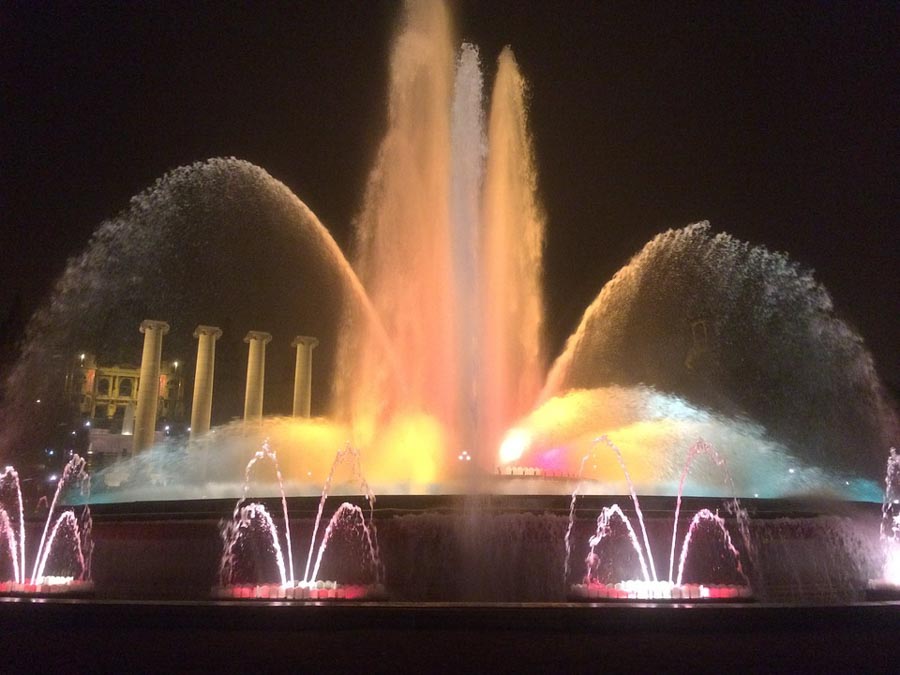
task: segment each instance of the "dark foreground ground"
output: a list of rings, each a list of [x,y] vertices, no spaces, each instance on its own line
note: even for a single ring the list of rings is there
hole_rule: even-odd
[[[728,605],[693,606],[530,604],[308,604],[0,599],[0,672],[166,672],[175,671],[274,672],[548,672],[839,672],[898,672],[897,636],[900,632],[900,603],[873,603],[838,606]]]

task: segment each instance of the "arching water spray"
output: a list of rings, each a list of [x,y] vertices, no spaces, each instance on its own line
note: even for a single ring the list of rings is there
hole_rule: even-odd
[[[648,537],[640,504],[634,485],[619,448],[604,435],[594,439],[591,450],[582,458],[578,475],[578,482],[572,496],[570,504],[569,521],[565,537],[566,556],[565,561],[565,578],[568,578],[570,567],[571,541],[571,535],[574,524],[575,506],[577,498],[583,483],[583,472],[587,461],[596,451],[597,445],[602,444],[613,450],[628,484],[630,493],[640,524],[644,546],[649,563],[652,581],[657,581],[657,576]]]
[[[72,541],[76,560],[80,571],[78,576],[83,576],[86,565],[85,557],[81,545],[82,536],[78,524],[78,520],[73,510],[62,512],[54,524],[42,553],[37,562],[36,571],[33,577],[35,581],[43,579],[45,570],[49,557],[58,534],[62,530],[67,530]]]
[[[649,564],[651,573],[652,581],[656,582],[658,580],[647,532],[640,504],[634,485],[623,458],[621,451],[609,438],[604,435],[594,440],[594,446],[600,443],[604,444],[614,451],[620,466],[626,479],[639,522],[641,529],[645,550],[649,559]]]
[[[373,558],[377,583],[381,583],[383,579],[383,570],[378,546],[377,533],[374,522],[374,512],[375,496],[362,474],[360,461],[359,452],[348,443],[344,448],[338,451],[332,464],[322,490],[315,522],[311,538],[303,581],[308,582],[314,579],[318,569],[318,562],[313,570],[313,577],[310,577],[310,568],[326,500],[330,491],[336,468],[345,462],[349,462],[351,466],[351,480],[359,485],[369,505],[369,524],[366,530],[366,535]],[[326,532],[323,538],[322,546],[331,532]]]
[[[381,584],[383,580],[380,571],[380,562],[377,550],[377,539],[372,537],[372,529],[366,522],[366,518],[361,508],[344,501],[333,515],[325,529],[312,573],[306,583],[312,584],[316,582],[323,557],[328,544],[338,527],[345,524],[352,529],[361,529],[369,559],[376,577],[375,584]]]
[[[611,506],[603,508],[597,520],[597,527],[595,535],[590,538],[589,543],[591,547],[590,560],[596,556],[595,551],[602,540],[611,534],[611,518],[616,517],[622,521],[627,529],[629,540],[638,556],[644,581],[649,583],[650,577],[645,555],[630,520],[616,503]],[[651,555],[648,549],[647,556]]]
[[[294,584],[294,577],[289,516],[281,471],[275,451],[270,448],[268,437],[246,466],[244,483],[241,498],[236,502],[231,519],[223,528],[222,534],[224,549],[219,572],[220,580],[223,585],[230,583],[235,563],[234,558],[234,549],[238,541],[242,525],[245,529],[251,520],[256,519],[263,523],[263,529],[271,535],[282,585],[287,583]],[[279,486],[284,522],[286,546],[288,553],[288,563],[286,568],[285,565],[276,527],[270,515],[263,505],[255,504],[245,505],[248,498],[253,472],[257,464],[263,460],[269,460],[273,465]]]
[[[40,576],[38,573],[46,559],[45,549],[47,545],[48,532],[53,519],[57,504],[61,494],[68,487],[77,486],[81,489],[85,482],[89,485],[89,478],[85,470],[86,460],[75,453],[71,460],[67,463],[59,480],[49,510],[35,560],[35,566],[32,573],[32,579],[36,579]],[[79,556],[81,543],[79,540]],[[60,520],[56,522],[57,527]]]
[[[731,555],[736,567],[736,572],[742,579],[745,585],[749,585],[749,580],[743,570],[739,553],[733,544],[729,533],[722,518],[707,509],[702,509],[693,516],[686,533],[680,555],[676,585],[681,586],[683,582],[685,564],[690,550],[693,539],[702,524],[707,524],[720,532],[722,537],[725,550]]]
[[[741,506],[736,494],[733,479],[728,469],[725,459],[717,452],[715,448],[702,439],[698,439],[689,449],[679,482],[674,518],[669,567],[669,581],[673,581],[673,572],[679,519],[685,482],[694,460],[701,455],[709,456],[717,467],[721,468],[724,481],[731,496],[731,502],[729,510],[733,512],[739,527],[747,554],[753,563],[754,552],[749,531],[749,519],[745,510]]]

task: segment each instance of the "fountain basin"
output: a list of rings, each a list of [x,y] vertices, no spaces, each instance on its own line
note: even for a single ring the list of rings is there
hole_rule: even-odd
[[[642,580],[629,580],[613,584],[594,583],[584,584],[573,584],[570,588],[568,599],[578,601],[673,601],[680,602],[687,601],[694,602],[750,600],[753,596],[751,587],[746,585],[712,584],[677,584],[665,581],[653,582]]]
[[[900,601],[900,584],[893,580],[881,579],[873,579],[868,582],[865,595],[866,599],[870,601]]]
[[[300,582],[294,585],[268,584],[253,585],[243,584],[213,587],[211,593],[212,599],[233,600],[253,599],[274,600],[318,601],[325,600],[348,600],[352,601],[375,600],[385,600],[389,597],[383,584],[343,584],[333,581],[318,581],[312,583]]]
[[[21,583],[10,581],[0,582],[0,596],[46,596],[73,595],[82,596],[91,594],[95,591],[93,581],[76,579],[72,577],[46,576],[35,580],[26,579]]]

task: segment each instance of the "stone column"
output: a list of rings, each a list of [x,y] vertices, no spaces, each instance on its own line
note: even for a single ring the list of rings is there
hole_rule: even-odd
[[[222,331],[217,327],[201,325],[195,329],[194,336],[198,341],[197,355],[191,415],[191,423],[190,440],[192,441],[208,432],[210,427],[214,374],[216,341],[221,337]]]
[[[312,356],[312,351],[319,343],[318,338],[305,336],[296,336],[291,345],[296,348],[295,377],[293,399],[293,416],[310,418],[311,400]]]
[[[263,402],[265,367],[265,354],[266,346],[272,339],[272,335],[267,332],[249,331],[244,340],[249,346],[246,386],[245,393],[244,421],[261,420],[263,409]]]
[[[140,330],[144,335],[144,340],[134,424],[133,455],[154,445],[159,391],[160,367],[163,337],[169,330],[169,326],[165,321],[145,320],[140,324]]]

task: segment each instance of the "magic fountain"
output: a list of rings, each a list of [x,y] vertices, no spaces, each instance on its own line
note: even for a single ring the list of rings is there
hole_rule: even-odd
[[[0,436],[5,453],[26,446],[29,434],[50,424],[33,402],[57,399],[53,356],[89,346],[109,352],[133,348],[139,324],[145,333],[146,381],[158,381],[162,346],[188,354],[198,338],[194,407],[197,416],[190,440],[154,441],[152,394],[135,427],[135,456],[97,473],[93,501],[115,529],[117,508],[157,514],[173,508],[204,509],[176,535],[218,564],[217,597],[314,600],[395,595],[404,599],[542,600],[587,599],[749,599],[800,599],[856,600],[873,573],[866,517],[847,516],[841,505],[879,500],[875,468],[897,433],[897,419],[860,337],[835,315],[826,290],[786,257],[696,224],[656,236],[605,285],[554,362],[547,365],[542,267],[546,222],[538,199],[536,163],[528,127],[526,84],[511,49],[500,52],[487,106],[481,57],[474,44],[455,45],[449,12],[440,2],[409,2],[391,56],[387,131],[370,175],[349,260],[317,217],[291,190],[255,165],[236,159],[213,159],[171,171],[98,230],[82,255],[70,263],[49,302],[32,319],[21,359],[9,379]],[[331,540],[343,528],[356,529],[369,578],[359,583],[321,580],[319,571]],[[290,369],[264,361],[268,344],[270,358],[298,359],[292,413],[263,415],[266,375]],[[114,579],[114,551],[134,544],[157,566],[171,564],[162,552],[170,527],[111,538],[103,573]],[[12,555],[14,584],[24,583],[24,516],[0,510],[0,540]],[[241,370],[234,360],[216,363],[216,341],[246,334],[249,352],[246,383],[227,374]],[[246,384],[243,420],[232,410],[209,429],[217,391]],[[317,344],[317,378],[332,385],[310,420],[310,399],[298,382],[311,376],[311,348]],[[816,518],[794,517],[792,499],[816,500]],[[222,517],[222,549],[203,543],[216,514]],[[354,464],[352,480],[333,486],[335,466],[345,458]],[[669,550],[667,577],[659,574],[650,541]],[[805,556],[814,545],[835,559],[812,570]],[[328,496],[362,496],[338,506],[322,528]],[[707,577],[698,553],[706,545],[716,563]],[[375,491],[390,503],[376,529]],[[794,594],[788,578],[822,580]],[[605,496],[625,494],[626,482],[633,513]],[[748,524],[747,509],[776,514]],[[261,482],[256,473],[269,463],[276,479]],[[696,506],[689,523],[682,522],[682,505]],[[294,556],[307,549],[303,577]],[[655,504],[646,514],[638,496]]]

